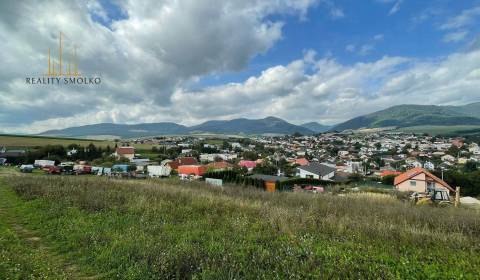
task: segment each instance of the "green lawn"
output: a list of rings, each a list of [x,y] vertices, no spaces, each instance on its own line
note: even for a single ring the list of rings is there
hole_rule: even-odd
[[[269,193],[241,187],[209,187],[200,182],[187,183],[168,180],[111,180],[104,178],[73,176],[4,176],[1,187],[2,205],[14,205],[16,215],[24,221],[25,228],[41,237],[60,258],[51,264],[53,276],[62,276],[62,265],[66,262],[74,266],[76,273],[92,274],[101,279],[168,279],[172,278],[217,279],[448,279],[476,279],[480,271],[480,212],[466,209],[413,206],[382,194],[355,194],[343,196],[284,193]],[[26,253],[8,249],[16,241],[2,243],[12,258],[22,259]],[[2,271],[17,279],[12,262],[2,262]],[[40,267],[51,267],[43,258],[25,261]]]

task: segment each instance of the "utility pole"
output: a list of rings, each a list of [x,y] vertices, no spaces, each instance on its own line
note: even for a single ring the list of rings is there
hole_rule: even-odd
[[[460,203],[459,198],[460,200],[460,188],[461,187],[457,186],[455,192],[455,197],[454,206],[457,207],[458,207]]]

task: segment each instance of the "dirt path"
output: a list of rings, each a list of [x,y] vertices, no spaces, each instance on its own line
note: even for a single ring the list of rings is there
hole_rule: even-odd
[[[38,233],[27,228],[24,219],[17,214],[17,207],[20,202],[19,198],[7,187],[3,183],[0,174],[0,220],[1,224],[7,227],[15,236],[15,240],[19,240],[21,248],[18,253],[19,259],[24,255],[29,255],[28,261],[31,255],[40,256],[33,260],[39,259],[42,264],[32,264],[38,267],[42,265],[53,270],[58,269],[58,279],[102,279],[101,275],[87,275],[80,270],[78,266],[68,261],[61,255],[55,252],[53,248],[49,246],[47,241],[42,238]]]

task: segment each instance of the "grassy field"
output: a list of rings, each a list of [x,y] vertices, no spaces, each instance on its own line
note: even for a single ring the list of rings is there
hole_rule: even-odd
[[[480,129],[480,126],[472,125],[465,125],[443,126],[437,126],[427,125],[425,126],[416,126],[400,128],[399,127],[398,131],[413,133],[427,133],[431,135],[448,134],[456,133],[458,131],[464,131],[476,129]]]
[[[51,145],[60,145],[67,146],[71,144],[77,144],[82,146],[86,146],[92,143],[96,146],[103,147],[109,146],[114,147],[116,142],[108,140],[93,140],[87,139],[65,138],[34,136],[12,135],[0,135],[0,147],[4,146],[8,148],[21,148],[42,146]],[[132,143],[131,145],[139,149],[146,149],[148,150],[152,148],[152,144],[136,144]]]
[[[477,279],[480,271],[480,213],[466,209],[411,206],[392,197],[380,194],[354,194],[341,196],[294,193],[269,193],[241,187],[209,187],[200,182],[185,183],[168,180],[119,181],[105,178],[17,175],[13,174],[0,176],[0,252],[5,259],[0,260],[0,279],[18,279],[47,274],[53,278],[65,278],[118,279],[322,279]],[[27,231],[29,236],[37,237],[44,251],[32,251],[22,231]],[[23,230],[15,229],[21,221]]]

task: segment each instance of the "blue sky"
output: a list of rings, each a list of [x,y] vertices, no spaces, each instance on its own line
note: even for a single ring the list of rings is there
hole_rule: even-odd
[[[444,0],[428,1],[422,0],[388,1],[374,0],[368,1],[342,0],[334,2],[336,7],[343,12],[343,16],[338,18],[332,17],[323,5],[318,5],[310,9],[304,18],[290,15],[270,16],[270,20],[280,20],[284,22],[282,39],[264,54],[257,55],[250,63],[247,69],[239,72],[225,73],[204,78],[197,86],[219,85],[228,82],[240,82],[253,75],[258,75],[266,68],[281,64],[285,64],[302,56],[306,50],[315,50],[319,56],[331,56],[341,63],[348,64],[374,61],[384,56],[402,56],[434,60],[458,50],[467,48],[466,42],[472,41],[477,37],[480,29],[477,18],[469,26],[469,33],[462,40],[445,42],[444,37],[446,33],[441,27],[446,18],[453,17],[477,5],[480,1],[470,1]],[[395,13],[391,12],[396,3],[400,3],[398,9]],[[350,44],[354,49],[347,49]]]
[[[297,124],[314,121],[326,124],[333,124],[399,104],[457,105],[480,101],[480,0],[221,0],[75,0],[69,1],[49,0],[39,4],[34,0],[0,2],[0,55],[4,71],[0,72],[0,127],[5,132],[38,132],[51,129],[104,122],[120,123],[169,122],[193,125],[212,119],[257,118],[276,116]],[[48,49],[57,45],[59,30],[77,45],[81,73],[95,73],[102,76],[102,84],[94,87],[64,86],[46,87],[25,85],[25,74],[45,72]]]

